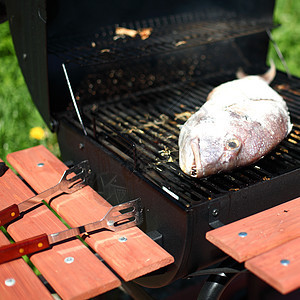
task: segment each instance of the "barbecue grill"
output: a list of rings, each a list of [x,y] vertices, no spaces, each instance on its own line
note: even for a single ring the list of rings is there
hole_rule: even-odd
[[[294,126],[289,136],[268,155],[254,164],[230,172],[199,179],[190,178],[180,170],[178,162],[178,147],[177,143],[180,127],[204,102],[211,89],[219,84],[235,78],[235,73],[241,66],[247,73],[260,74],[267,69],[266,60],[269,43],[269,32],[275,26],[272,21],[274,1],[178,1],[66,1],[22,1],[10,0],[6,5],[17,56],[33,100],[48,126],[57,134],[63,160],[75,163],[88,158],[94,172],[93,187],[113,205],[141,197],[144,209],[144,222],[141,228],[175,257],[174,264],[137,280],[140,285],[151,287],[164,286],[197,270],[206,268],[224,259],[226,255],[205,240],[205,233],[209,230],[248,216],[299,196],[300,162],[300,80],[279,71],[271,86],[280,93],[287,102]],[[74,93],[75,105],[72,101],[62,65],[66,67],[68,79]],[[135,36],[126,35],[127,29],[134,29]],[[117,28],[125,28],[125,34],[118,34]],[[145,29],[149,30],[146,36],[141,35]]]

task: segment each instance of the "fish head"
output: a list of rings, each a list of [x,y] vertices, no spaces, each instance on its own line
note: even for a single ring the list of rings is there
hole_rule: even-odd
[[[180,132],[179,143],[179,160],[180,166],[183,172],[193,177],[197,177],[199,178],[211,175],[222,171],[229,170],[235,167],[239,159],[239,155],[243,146],[242,138],[236,130],[232,130],[226,123],[216,120],[209,120],[205,119],[197,122],[197,126],[191,122]]]

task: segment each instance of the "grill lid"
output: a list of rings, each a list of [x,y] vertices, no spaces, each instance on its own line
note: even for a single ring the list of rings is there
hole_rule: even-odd
[[[65,110],[68,103],[65,99],[69,96],[62,70],[62,63],[69,63],[68,69],[72,85],[76,91],[84,75],[91,74],[91,69],[97,65],[93,73],[102,73],[104,77],[108,78],[110,71],[115,70],[119,64],[128,65],[138,57],[152,57],[147,62],[139,61],[140,65],[159,66],[160,62],[164,60],[167,74],[171,69],[167,67],[178,61],[176,76],[185,77],[178,70],[188,70],[187,74],[193,72],[193,65],[197,60],[201,63],[201,57],[190,56],[191,52],[184,53],[185,49],[193,49],[197,52],[205,50],[199,48],[205,44],[220,41],[231,45],[236,50],[228,57],[230,62],[226,68],[239,66],[247,64],[251,65],[254,60],[261,65],[265,60],[268,44],[268,39],[266,35],[260,36],[259,32],[271,27],[274,1],[270,0],[262,2],[258,0],[241,3],[237,0],[224,1],[218,0],[184,1],[174,0],[162,1],[158,0],[150,1],[144,1],[142,5],[137,1],[110,1],[102,2],[90,0],[82,1],[11,0],[6,2],[8,17],[16,51],[23,74],[33,99],[46,122],[50,126],[56,112]],[[153,28],[150,38],[142,41],[137,39],[130,41],[126,39],[115,40],[111,41],[116,26],[123,26],[136,29],[148,27]],[[238,43],[235,39],[239,36],[253,36],[256,32],[256,37],[247,42],[242,38]],[[205,59],[205,64],[201,64],[201,75],[207,73],[209,59]],[[129,67],[127,75],[136,74],[136,67]],[[110,70],[103,71],[109,63]],[[110,90],[106,83],[103,90]],[[157,82],[165,80],[157,76]],[[102,51],[111,47],[111,52]],[[222,66],[221,61],[213,65]],[[137,89],[146,87],[142,84]],[[168,61],[164,55],[169,56]],[[202,58],[208,54],[204,53]]]

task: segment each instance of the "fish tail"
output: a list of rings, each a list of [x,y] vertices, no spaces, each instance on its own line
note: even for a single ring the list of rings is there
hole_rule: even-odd
[[[276,75],[276,67],[274,62],[271,58],[270,62],[270,66],[269,70],[265,73],[258,76],[260,77],[266,81],[269,85],[272,82]],[[250,76],[244,72],[240,67],[236,73],[236,77],[239,79],[241,79],[245,77]]]

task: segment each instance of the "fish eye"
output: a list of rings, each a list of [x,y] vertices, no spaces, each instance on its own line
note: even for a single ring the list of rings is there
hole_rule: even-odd
[[[240,147],[240,143],[239,140],[235,139],[229,139],[231,140],[227,140],[226,143],[226,148],[229,150],[234,150]]]

